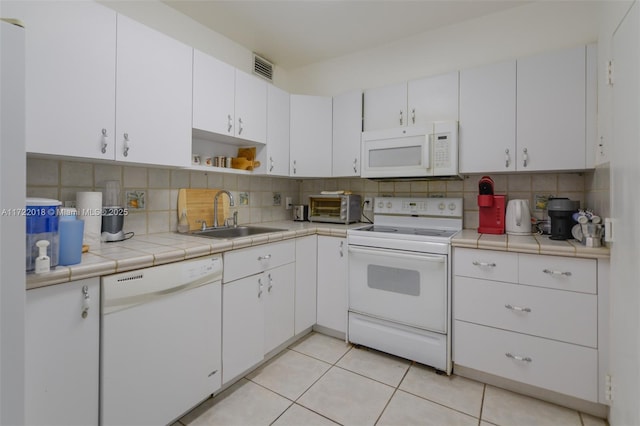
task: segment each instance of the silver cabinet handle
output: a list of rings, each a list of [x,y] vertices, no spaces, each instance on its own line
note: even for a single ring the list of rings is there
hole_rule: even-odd
[[[529,312],[532,312],[531,308],[525,307],[514,306],[510,304],[506,304],[503,306],[508,309],[514,311],[531,313]]]
[[[293,173],[296,174],[296,160],[293,160]]]
[[[528,152],[527,148],[523,148],[523,167],[527,168],[528,158]]]
[[[510,160],[509,149],[505,149],[505,168],[508,168],[509,166]]]
[[[403,119],[403,112],[404,111],[400,110],[399,119],[400,125],[403,125],[404,120]]]
[[[357,158],[355,158],[353,164],[353,169],[354,173],[358,174],[357,165]]]
[[[274,162],[271,156],[270,158],[270,166],[269,171],[273,171],[274,166]]]
[[[511,354],[511,353],[508,352],[504,355],[508,358],[510,358],[518,361],[527,362],[532,362],[532,358],[529,357],[525,357]]]
[[[257,258],[258,261],[267,260],[271,258],[271,254],[266,254],[268,255],[260,256]]]
[[[343,251],[344,246],[344,242],[342,241],[341,240],[340,245],[339,251],[340,257],[344,257],[344,249]]]
[[[269,283],[267,288],[269,293],[270,291],[271,293],[271,290],[273,286],[273,281],[270,273],[268,276]]]
[[[108,137],[107,130],[104,128],[103,128],[101,134],[102,132],[102,144],[101,151],[104,155],[106,153],[108,144],[108,140],[107,142]]]
[[[242,133],[243,129],[242,125],[243,123],[242,119],[240,118],[238,118],[239,127],[238,134],[239,136]]]
[[[231,130],[233,126],[233,120],[231,116],[232,115],[228,115],[228,133],[231,133]]]
[[[415,108],[413,108],[412,111],[412,124],[415,124],[416,120]]]
[[[496,263],[492,262],[484,262],[474,261],[471,263],[475,266],[486,267],[495,267],[497,266]]]
[[[258,280],[258,298],[262,298],[261,297],[263,293],[263,285],[262,280],[260,277]]]
[[[90,298],[88,288],[86,285],[82,287],[83,297],[84,297],[83,302],[83,308],[81,313],[81,317],[84,319],[88,318],[89,306]]]
[[[128,133],[124,133],[123,135],[124,137],[123,152],[123,156],[126,157],[128,156],[128,152],[130,148],[129,145],[129,137]]]
[[[572,273],[567,271],[567,272],[553,270],[545,269],[542,271],[546,274],[548,274],[554,276],[566,276],[568,277],[572,275]]]

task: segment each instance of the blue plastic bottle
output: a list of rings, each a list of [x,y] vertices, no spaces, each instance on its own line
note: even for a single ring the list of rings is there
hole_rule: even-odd
[[[58,263],[65,266],[77,264],[81,262],[82,252],[82,247],[84,224],[84,220],[77,220],[74,209],[70,211],[66,209],[62,209],[63,211],[59,218],[59,254]]]

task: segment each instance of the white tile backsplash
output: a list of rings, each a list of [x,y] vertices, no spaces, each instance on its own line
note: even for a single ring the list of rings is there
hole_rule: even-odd
[[[147,187],[147,168],[141,167],[124,167],[123,173],[124,181],[124,188],[140,188]]]

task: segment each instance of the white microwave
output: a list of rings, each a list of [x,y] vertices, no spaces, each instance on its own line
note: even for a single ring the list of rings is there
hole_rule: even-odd
[[[363,132],[361,143],[361,177],[369,178],[437,177],[458,176],[458,121],[443,121],[422,125]]]

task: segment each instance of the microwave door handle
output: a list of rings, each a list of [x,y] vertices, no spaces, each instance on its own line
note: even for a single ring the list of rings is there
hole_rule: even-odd
[[[431,139],[432,135],[428,134],[426,135],[425,136],[425,147],[423,151],[423,164],[426,170],[430,169],[430,159],[431,143]]]

